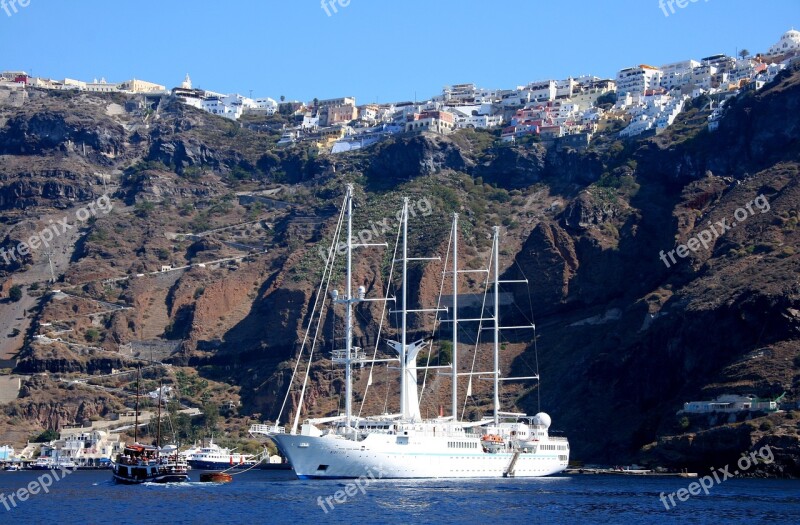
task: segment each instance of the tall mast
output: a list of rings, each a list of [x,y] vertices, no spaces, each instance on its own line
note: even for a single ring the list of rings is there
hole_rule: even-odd
[[[406,391],[407,385],[407,365],[406,361],[407,343],[407,270],[408,256],[407,252],[408,214],[408,207],[409,199],[405,197],[402,215],[403,238],[402,269],[402,302],[401,347],[399,352],[401,368],[401,390],[400,413],[405,416],[407,409]]]
[[[347,235],[346,288],[347,307],[346,312],[346,357],[345,361],[346,371],[345,399],[346,421],[348,429],[351,425],[352,413],[352,340],[353,336],[352,317],[352,307],[354,300],[352,290],[352,252],[353,248],[352,235],[352,213],[353,185],[348,183],[347,190]]]
[[[136,443],[138,438],[138,427],[139,405],[139,390],[140,372],[141,370],[139,365],[137,369],[136,393],[135,412],[134,438],[134,443]]]
[[[494,361],[493,376],[494,386],[493,413],[495,426],[499,425],[499,411],[500,407],[499,396],[499,381],[500,377],[499,350],[499,334],[500,330],[499,307],[499,244],[500,234],[499,227],[495,226],[494,231],[493,253],[494,265]]]
[[[453,226],[453,344],[451,361],[452,363],[452,414],[454,423],[458,418],[458,326],[458,228],[458,223],[459,217],[458,213],[454,213]]]
[[[161,409],[163,386],[163,379],[160,380],[158,403],[157,430],[157,439],[156,441],[157,455],[160,450],[161,426]]]

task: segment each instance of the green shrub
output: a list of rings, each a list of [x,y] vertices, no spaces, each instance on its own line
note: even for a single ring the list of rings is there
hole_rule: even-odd
[[[23,292],[22,287],[18,285],[15,285],[10,288],[9,293],[9,297],[12,302],[17,302],[21,300],[23,296]]]

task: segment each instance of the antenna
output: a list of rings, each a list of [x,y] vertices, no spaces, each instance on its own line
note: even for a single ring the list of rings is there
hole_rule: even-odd
[[[56,280],[52,258],[52,251],[47,251],[46,254],[48,258],[48,261],[51,274],[51,283],[56,283]]]

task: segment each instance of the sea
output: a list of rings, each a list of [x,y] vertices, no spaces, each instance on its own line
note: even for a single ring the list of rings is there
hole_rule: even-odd
[[[710,488],[708,494],[688,495],[683,502],[673,495],[674,507],[666,495],[688,488],[693,479],[624,475],[572,475],[527,479],[440,480],[362,480],[360,484],[346,480],[297,480],[291,471],[252,470],[235,475],[232,483],[222,484],[194,482],[172,485],[147,484],[136,486],[114,485],[110,471],[76,471],[43,490],[47,480],[37,481],[44,471],[0,472],[0,524],[161,524],[307,524],[312,523],[373,524],[474,524],[505,523],[574,524],[711,524],[765,523],[800,524],[800,481],[748,479],[728,479]],[[9,495],[24,487],[35,488],[40,487],[24,501],[9,500]]]

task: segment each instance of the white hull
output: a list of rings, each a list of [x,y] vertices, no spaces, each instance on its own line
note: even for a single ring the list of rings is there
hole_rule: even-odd
[[[400,444],[401,437],[396,435],[372,434],[361,441],[354,441],[332,434],[320,437],[274,433],[271,437],[284,455],[288,458],[299,478],[358,478],[362,476],[386,478],[486,478],[509,477],[538,477],[556,474],[566,469],[568,462],[568,452],[542,451],[535,453],[520,453],[511,473],[509,468],[515,455],[513,452],[489,453],[483,451],[477,438],[471,439],[478,447],[464,450],[448,450],[448,443],[455,441],[466,442],[470,440],[441,437],[423,437],[405,444]]]

